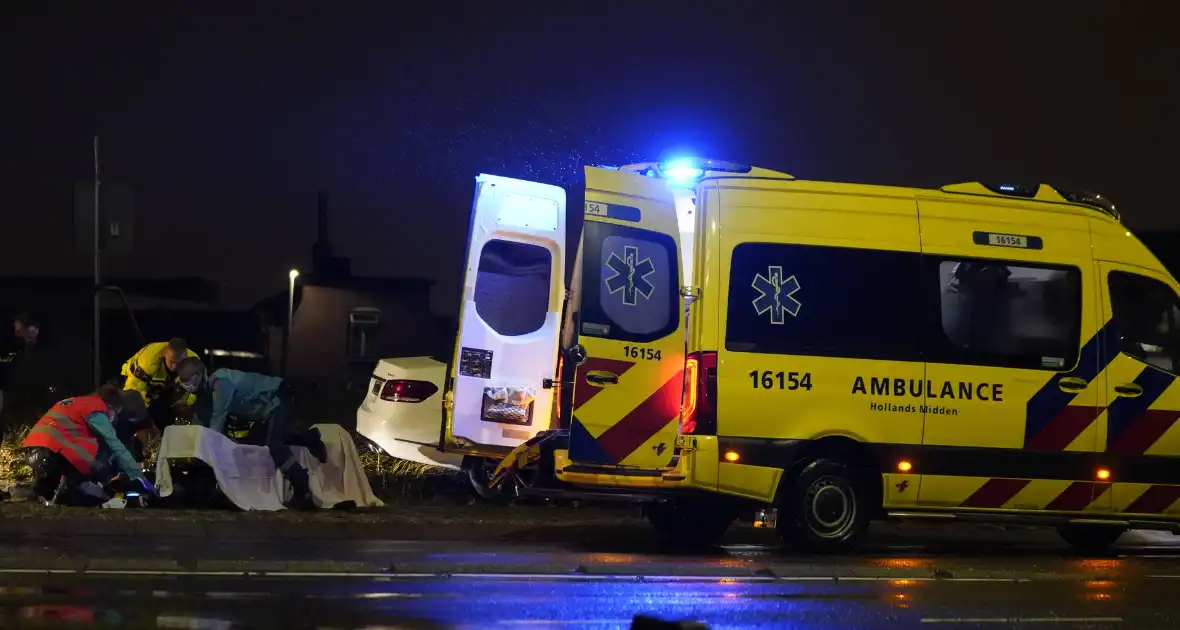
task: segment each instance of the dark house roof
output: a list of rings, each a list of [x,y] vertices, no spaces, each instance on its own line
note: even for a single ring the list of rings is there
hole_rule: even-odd
[[[297,311],[302,295],[302,287],[307,286],[324,287],[365,291],[396,293],[428,293],[435,281],[424,278],[402,277],[359,277],[351,276],[345,277],[326,275],[307,274],[298,276],[295,289],[295,307]],[[262,315],[266,322],[274,324],[286,321],[289,296],[287,290],[267,297],[255,304],[252,310]]]
[[[329,275],[306,274],[298,276],[297,285],[327,287],[364,290],[385,290],[397,292],[422,291],[428,291],[435,281],[426,278],[408,277],[366,277],[350,276],[344,277]]]
[[[183,337],[192,349],[200,354],[207,350],[217,349],[255,352],[265,355],[267,348],[265,332],[259,314],[245,311],[182,311],[142,310],[135,313],[136,320],[147,342],[160,341],[176,337]]]

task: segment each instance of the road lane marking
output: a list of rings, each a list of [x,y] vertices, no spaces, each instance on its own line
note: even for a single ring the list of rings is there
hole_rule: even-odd
[[[584,620],[579,619],[567,620],[547,620],[524,619],[520,620],[503,620],[497,621],[497,625],[524,626],[540,625],[543,626],[564,626],[583,625],[606,626],[618,626],[622,627],[629,626],[633,623],[633,619],[618,619]]]
[[[695,575],[584,573],[532,573],[426,572],[404,573],[371,572],[277,571],[217,571],[78,569],[40,569],[0,568],[0,575],[64,575],[106,577],[122,576],[137,577],[175,577],[309,579],[362,579],[385,581],[410,580],[439,580],[453,578],[476,580],[514,580],[592,582],[649,582],[706,583],[719,581],[758,584],[868,582],[892,582],[898,580],[921,582],[1005,583],[1009,584],[1053,581],[1057,582],[1092,580],[1095,576],[1083,574],[1057,574],[1032,578],[950,577],[893,575],[889,576],[819,576]],[[1180,574],[1149,574],[1138,579],[1180,580]]]
[[[73,569],[0,569],[0,574],[36,574],[159,577],[257,577],[280,578],[343,578],[393,580],[398,579],[513,579],[571,581],[640,581],[663,582],[713,582],[721,580],[749,583],[846,582],[885,582],[901,579],[926,582],[976,582],[1021,583],[1034,581],[1028,578],[944,578],[928,576],[764,576],[742,575],[675,575],[645,574],[509,573],[448,572],[430,573],[314,572],[280,571],[209,571],[153,570]],[[1048,580],[1071,579],[1086,580],[1092,576],[1064,576],[1041,579]]]
[[[929,624],[947,623],[957,624],[1006,623],[1004,624],[1025,623],[1120,623],[1124,621],[1122,617],[1079,617],[1075,618],[1065,617],[1011,617],[1009,618],[922,618],[920,623]]]

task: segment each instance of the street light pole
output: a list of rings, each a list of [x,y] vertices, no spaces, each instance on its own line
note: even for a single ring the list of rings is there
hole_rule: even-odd
[[[291,269],[289,273],[289,280],[288,303],[286,328],[284,337],[281,375],[286,378],[288,370],[288,362],[290,350],[290,341],[293,328],[294,294],[296,280],[301,273],[296,269]]]
[[[101,383],[101,268],[100,207],[100,177],[99,154],[99,139],[97,135],[93,137],[94,196],[93,203],[94,224],[93,239],[93,319],[93,378],[97,388]]]

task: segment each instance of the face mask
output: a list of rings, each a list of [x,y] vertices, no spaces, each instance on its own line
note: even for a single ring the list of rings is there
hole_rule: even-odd
[[[188,393],[194,393],[197,389],[197,384],[194,382],[187,382],[180,385],[181,389]]]

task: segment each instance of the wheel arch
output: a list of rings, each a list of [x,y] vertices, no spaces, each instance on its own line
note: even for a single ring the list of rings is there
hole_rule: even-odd
[[[772,501],[777,505],[783,495],[784,489],[809,466],[820,460],[835,460],[858,470],[869,493],[868,506],[872,513],[880,513],[884,502],[883,472],[879,461],[868,444],[847,435],[829,435],[808,443],[793,454],[785,464],[783,473]]]

